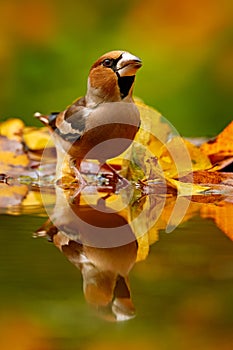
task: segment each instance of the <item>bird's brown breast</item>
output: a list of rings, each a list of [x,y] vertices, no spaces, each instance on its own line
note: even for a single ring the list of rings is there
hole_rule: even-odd
[[[106,161],[106,160],[117,156],[123,152],[129,147],[137,132],[140,124],[140,118],[139,111],[133,102],[111,102],[100,105],[91,112],[87,118],[84,132],[82,137],[73,142],[71,146],[63,138],[63,146],[72,157],[83,159],[85,158],[90,159],[97,159],[101,161]]]

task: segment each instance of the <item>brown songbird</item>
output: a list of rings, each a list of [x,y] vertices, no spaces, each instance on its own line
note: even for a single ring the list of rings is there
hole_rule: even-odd
[[[71,159],[75,160],[77,168],[79,167],[83,159],[94,159],[99,160],[102,165],[109,159],[116,157],[128,148],[132,142],[140,126],[140,114],[133,100],[132,95],[135,77],[137,70],[141,67],[142,63],[139,58],[125,51],[111,51],[100,57],[92,66],[88,77],[87,90],[86,95],[78,99],[64,111],[46,116],[36,113],[35,116],[54,131],[56,147],[69,155]]]

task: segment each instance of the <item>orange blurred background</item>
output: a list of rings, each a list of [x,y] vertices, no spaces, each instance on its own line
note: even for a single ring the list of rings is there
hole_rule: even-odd
[[[233,0],[197,0],[193,3],[182,0],[136,0],[118,1],[94,0],[85,2],[78,0],[42,0],[38,1],[20,0],[1,0],[0,5],[0,116],[2,120],[11,117],[21,117],[28,125],[40,125],[32,117],[35,111],[46,113],[63,109],[77,97],[85,93],[87,76],[90,66],[101,54],[113,49],[121,49],[130,51],[142,58],[144,65],[138,74],[135,90],[135,94],[160,111],[184,136],[211,136],[217,134],[233,117]]]

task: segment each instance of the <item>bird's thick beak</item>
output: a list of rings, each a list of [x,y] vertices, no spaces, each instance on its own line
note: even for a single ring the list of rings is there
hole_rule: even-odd
[[[43,124],[47,126],[48,124],[49,126],[49,120],[48,116],[46,116],[38,112],[36,112],[35,114],[34,112],[34,117],[40,120]]]
[[[122,56],[118,62],[117,63],[116,70],[121,77],[126,76],[134,76],[139,68],[142,66],[142,62],[141,59],[127,52],[123,52]]]

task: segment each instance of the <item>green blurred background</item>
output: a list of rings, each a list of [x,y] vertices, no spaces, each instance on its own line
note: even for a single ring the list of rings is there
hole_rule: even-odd
[[[42,0],[38,1],[22,0],[0,0],[0,116],[2,120],[11,117],[20,117],[29,125],[40,125],[32,116],[35,111],[46,113],[63,109],[77,97],[85,93],[87,76],[90,66],[101,54],[113,49],[121,49],[129,51],[142,58],[144,65],[137,75],[135,94],[141,98],[148,104],[158,109],[178,130],[184,136],[211,136],[216,134],[232,120],[233,108],[233,0],[198,0],[194,1],[178,0],[114,0],[110,1],[102,0],[83,1],[77,0]]]

